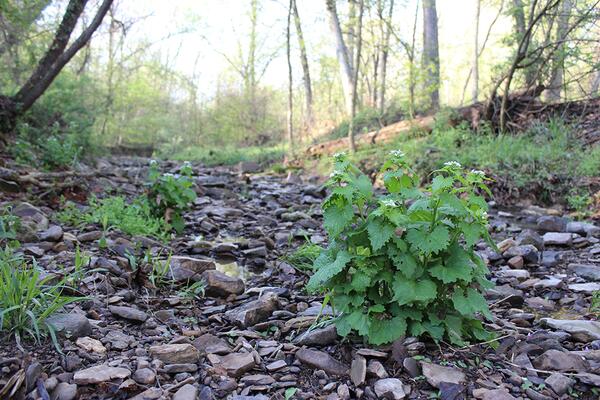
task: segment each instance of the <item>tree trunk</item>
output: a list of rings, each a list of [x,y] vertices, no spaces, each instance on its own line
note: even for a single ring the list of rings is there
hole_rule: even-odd
[[[527,28],[525,20],[525,6],[522,0],[513,0],[513,14],[515,21],[515,27],[517,34],[517,43],[521,42],[526,34]],[[526,68],[524,72],[525,74],[525,81],[526,87],[530,87],[534,85],[535,81],[535,71],[531,68]]]
[[[348,0],[348,26],[346,36],[347,49],[349,62],[352,69],[354,68],[355,50],[355,34],[356,14],[356,0]]]
[[[330,28],[336,43],[336,53],[340,70],[340,77],[341,77],[346,109],[348,117],[352,114],[352,103],[353,81],[353,70],[349,58],[347,49],[343,38],[337,13],[335,0],[326,0],[326,5],[329,18]]]
[[[378,103],[377,106],[380,114],[383,114],[385,107],[385,91],[387,68],[387,64],[389,52],[389,46],[391,34],[391,28],[394,4],[394,0],[389,0],[390,2],[388,12],[387,21],[384,20],[384,16],[380,14],[380,17],[384,26],[384,31],[382,32],[383,38],[379,62],[379,85],[378,87],[379,91],[377,98]]]
[[[567,35],[569,27],[569,21],[572,5],[572,0],[563,0],[561,12],[558,19],[557,34],[557,41],[561,42],[558,47],[551,72],[549,88],[547,94],[547,101],[559,101],[561,97],[561,91],[563,84],[565,49],[564,41]]]
[[[475,24],[474,43],[473,58],[472,73],[473,77],[472,98],[472,102],[475,103],[478,101],[479,87],[479,26],[480,18],[481,0],[475,0],[476,5]]]
[[[423,0],[423,66],[426,76],[425,82],[426,84],[426,90],[429,94],[430,100],[430,106],[433,111],[439,109],[439,85],[440,81],[439,72],[439,59],[438,36],[436,0]]]
[[[410,51],[409,54],[409,116],[414,119],[416,106],[415,101],[416,76],[415,58],[416,36],[418,19],[419,7],[419,1],[416,1],[415,12],[412,34]]]
[[[356,147],[354,139],[354,120],[356,112],[357,102],[357,91],[362,45],[362,23],[364,11],[364,0],[359,0],[359,11],[357,27],[356,52],[356,56],[354,62],[355,67],[353,72],[352,87],[351,110],[348,134],[349,144],[349,149],[352,154],[356,151]]]
[[[256,49],[258,6],[258,0],[251,0],[250,20],[251,24],[250,38],[248,52],[246,86],[246,93],[249,99],[250,107],[250,113],[249,117],[250,129],[253,133],[256,133],[257,124],[256,87],[257,83],[256,78]]]
[[[69,61],[75,56],[78,51],[88,43],[112,4],[113,0],[104,0],[98,9],[91,23],[67,49],[70,37],[88,0],[70,0],[64,15],[50,47],[40,61],[31,76],[13,98],[4,97],[4,101],[0,101],[0,129],[9,130],[14,126],[16,118],[26,112],[46,90]]]
[[[294,152],[293,120],[293,77],[291,59],[290,32],[290,30],[292,11],[294,7],[295,0],[290,0],[287,20],[286,35],[286,51],[288,70],[288,102],[287,121],[288,141],[292,155]]]
[[[306,117],[305,122],[307,131],[311,129],[313,124],[313,99],[312,86],[308,61],[306,46],[304,39],[300,18],[297,7],[296,0],[292,0],[292,9],[296,31],[298,39],[300,52],[300,56],[303,73],[303,80],[305,92],[305,99]]]

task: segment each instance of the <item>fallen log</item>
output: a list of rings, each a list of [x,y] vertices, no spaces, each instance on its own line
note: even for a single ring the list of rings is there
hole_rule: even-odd
[[[394,123],[375,131],[355,136],[355,142],[358,147],[390,142],[399,135],[404,133],[408,133],[414,130],[422,130],[428,132],[432,131],[435,121],[433,116],[427,116],[410,120],[405,120]],[[313,145],[306,150],[306,153],[311,156],[318,156],[348,149],[349,146],[347,137]]]

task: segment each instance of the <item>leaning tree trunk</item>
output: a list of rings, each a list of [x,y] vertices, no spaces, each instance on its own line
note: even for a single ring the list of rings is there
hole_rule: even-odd
[[[349,57],[348,51],[346,47],[340,26],[335,0],[326,0],[326,5],[329,18],[330,28],[335,40],[336,48],[336,53],[340,70],[340,75],[342,82],[342,87],[344,94],[345,104],[348,117],[352,114],[352,103],[353,81],[353,71]]]
[[[440,82],[438,36],[437,16],[436,5],[436,0],[423,0],[423,66],[426,77],[425,82],[427,86],[425,90],[429,93],[430,101],[430,106],[433,111],[439,109],[439,86]]]
[[[90,24],[71,45],[67,48],[71,35],[88,0],[70,0],[64,15],[50,47],[40,61],[32,74],[26,82],[14,96],[9,98],[5,96],[0,101],[0,129],[5,133],[11,130],[15,123],[17,117],[28,111],[31,107],[47,89],[65,66],[89,41],[111,6],[114,0],[104,0],[100,6],[94,18]]]

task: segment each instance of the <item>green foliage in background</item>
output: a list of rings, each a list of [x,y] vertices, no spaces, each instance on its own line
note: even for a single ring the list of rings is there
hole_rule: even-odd
[[[150,165],[148,179],[147,197],[153,215],[157,218],[163,218],[170,223],[177,233],[181,233],[185,227],[185,223],[183,217],[183,213],[189,209],[191,203],[196,199],[197,195],[193,188],[192,172],[192,168],[190,164],[186,162],[180,169],[178,177],[170,173],[161,174],[158,167],[158,163],[153,160]]]
[[[476,132],[464,125],[452,126],[448,123],[449,115],[445,113],[437,117],[437,124],[431,133],[417,131],[400,136],[390,144],[360,148],[350,159],[364,170],[376,171],[390,150],[401,147],[406,154],[406,160],[410,163],[422,182],[430,181],[430,171],[441,168],[446,160],[455,159],[466,167],[484,170],[525,193],[535,194],[539,201],[550,203],[566,198],[572,188],[581,186],[580,180],[598,175],[600,168],[600,147],[591,147],[581,143],[577,138],[573,127],[566,124],[559,119],[552,119],[545,123],[538,123],[526,131],[516,135],[494,134],[484,125]],[[319,167],[323,173],[331,169],[328,165],[323,164]]]
[[[243,162],[250,161],[262,164],[282,160],[286,152],[285,146],[281,145],[276,145],[272,146],[231,147],[227,146],[221,148],[200,146],[190,146],[173,153],[167,152],[159,153],[170,159],[179,160],[190,160],[199,161],[208,166],[221,165],[234,165]]]
[[[330,297],[335,310],[342,314],[335,320],[338,333],[345,336],[354,331],[374,344],[388,343],[405,335],[419,336],[428,335],[438,342],[445,338],[458,345],[464,345],[468,339],[484,340],[490,338],[478,316],[492,318],[481,290],[492,285],[486,278],[488,270],[484,262],[474,251],[475,244],[482,238],[494,246],[487,229],[487,204],[480,192],[489,192],[485,184],[485,175],[480,171],[465,172],[458,162],[448,162],[433,174],[432,183],[424,189],[419,188],[419,181],[400,151],[392,151],[381,171],[387,192],[379,196],[374,193],[371,181],[354,166],[344,154],[336,154],[334,170],[328,182],[331,192],[323,203],[324,226],[329,235],[329,246],[321,252],[314,264],[315,272],[307,286],[308,292],[321,292]]]
[[[46,335],[50,335],[57,349],[58,344],[53,327],[46,321],[48,317],[61,310],[66,305],[80,300],[82,298],[65,296],[63,290],[67,284],[66,277],[56,283],[55,276],[50,275],[43,279],[40,274],[40,270],[35,263],[28,265],[21,256],[14,254],[10,247],[0,251],[0,332],[9,337],[14,336],[18,344],[22,338],[30,338],[38,342]]]

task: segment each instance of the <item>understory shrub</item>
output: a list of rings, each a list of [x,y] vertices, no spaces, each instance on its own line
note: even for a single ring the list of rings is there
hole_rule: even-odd
[[[393,150],[381,170],[386,194],[376,195],[370,180],[355,167],[344,154],[336,154],[334,170],[328,182],[331,192],[323,203],[324,226],[329,236],[329,246],[322,250],[313,267],[315,271],[307,286],[308,292],[323,292],[339,315],[335,322],[339,335],[346,336],[353,330],[373,344],[389,343],[404,335],[422,336],[427,335],[437,341],[447,338],[452,344],[463,345],[469,339],[484,340],[491,338],[478,317],[492,318],[481,290],[492,285],[486,278],[488,270],[484,262],[474,251],[475,244],[482,238],[495,247],[488,233],[487,204],[480,193],[489,191],[485,185],[486,177],[482,171],[466,172],[458,162],[447,162],[441,169],[434,171],[432,183],[422,190],[419,186],[419,180],[407,163],[402,152]]]
[[[150,165],[148,180],[149,180],[147,194],[149,203],[152,213],[156,217],[162,217],[166,221],[170,223],[177,233],[181,233],[185,226],[183,215],[197,196],[193,189],[192,168],[188,162],[184,163],[177,176],[167,173],[161,174],[158,168],[158,163],[153,160]]]

